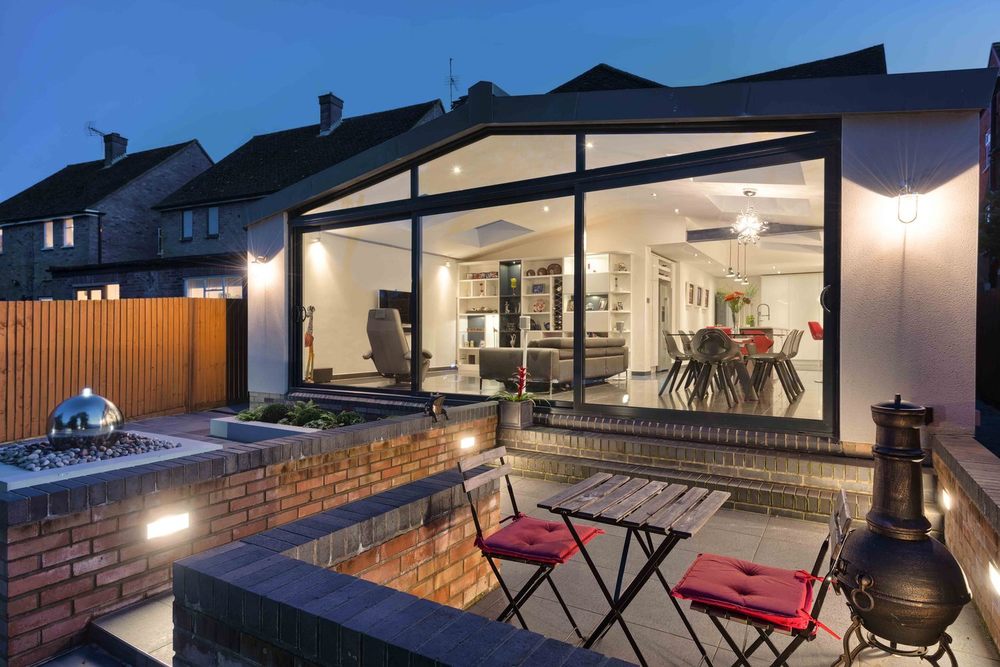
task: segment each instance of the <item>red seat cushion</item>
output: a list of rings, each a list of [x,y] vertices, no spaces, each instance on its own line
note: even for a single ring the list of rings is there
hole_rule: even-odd
[[[686,599],[711,607],[737,612],[746,616],[770,623],[785,630],[805,629],[812,619],[809,614],[812,604],[812,578],[807,572],[771,567],[733,558],[711,554],[700,554],[671,593],[676,597]]]
[[[564,522],[545,521],[521,514],[499,530],[483,540],[477,540],[477,544],[484,553],[496,556],[517,558],[545,564],[562,564],[569,559],[580,549]],[[585,544],[603,531],[595,527],[573,524],[581,540]]]

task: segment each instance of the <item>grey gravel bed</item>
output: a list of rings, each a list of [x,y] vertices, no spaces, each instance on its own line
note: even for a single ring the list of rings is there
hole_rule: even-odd
[[[132,455],[182,447],[181,444],[147,437],[127,432],[121,434],[117,442],[111,445],[86,448],[72,448],[65,450],[56,450],[44,439],[23,442],[11,445],[0,447],[0,463],[19,467],[25,470],[34,471],[58,468],[91,462],[125,457]]]

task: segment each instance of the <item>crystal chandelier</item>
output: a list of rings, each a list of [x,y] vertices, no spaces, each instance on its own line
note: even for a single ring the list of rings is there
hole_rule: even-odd
[[[758,244],[761,233],[767,230],[769,224],[760,218],[754,206],[750,203],[752,197],[756,195],[756,190],[747,187],[743,192],[747,199],[746,207],[741,210],[731,228],[732,232],[736,235],[736,240],[741,245]]]

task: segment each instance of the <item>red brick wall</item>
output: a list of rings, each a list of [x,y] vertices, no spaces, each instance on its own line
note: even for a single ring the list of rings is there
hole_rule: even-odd
[[[0,599],[0,607],[7,627],[8,663],[11,667],[34,664],[80,642],[89,619],[170,590],[172,561],[453,467],[459,457],[495,446],[496,417],[444,424],[427,431],[219,477],[211,481],[178,487],[95,506],[75,514],[9,527],[4,532],[7,591]],[[146,524],[160,516],[189,511],[191,527],[172,536],[146,540]],[[460,438],[474,434],[478,449],[459,451]]]
[[[486,561],[475,544],[476,531],[470,507],[466,506],[370,549],[331,568],[335,571],[351,575],[456,608],[465,609],[498,585]],[[499,524],[500,517],[499,494],[494,493],[478,502],[477,508],[479,518],[485,534],[493,532]]]

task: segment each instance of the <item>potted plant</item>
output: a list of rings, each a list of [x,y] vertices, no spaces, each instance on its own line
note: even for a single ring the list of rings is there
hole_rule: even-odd
[[[533,422],[534,394],[525,391],[527,376],[527,369],[523,366],[519,366],[515,375],[516,387],[516,392],[504,390],[493,395],[490,399],[499,401],[499,418],[500,426],[505,428],[520,429],[529,428]]]

